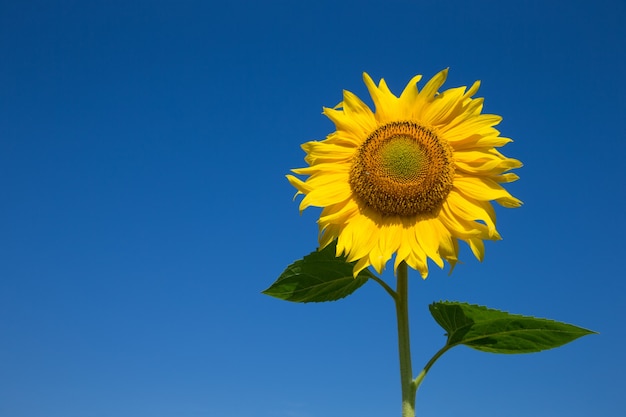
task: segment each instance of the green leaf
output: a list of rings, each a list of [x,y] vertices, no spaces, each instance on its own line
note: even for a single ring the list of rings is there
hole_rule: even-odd
[[[373,275],[368,269],[362,270],[355,279],[353,275],[354,263],[347,262],[345,257],[336,257],[336,241],[320,251],[315,251],[290,265],[286,269],[274,283],[262,293],[284,300],[303,303],[333,301],[346,297],[363,285]]]
[[[578,338],[595,332],[569,324],[559,322],[547,319],[512,314],[482,306],[456,302],[437,302],[429,306],[430,311],[435,320],[446,330],[448,339],[447,346],[454,346],[462,344],[483,352],[512,354],[537,352],[558,347],[570,342]]]

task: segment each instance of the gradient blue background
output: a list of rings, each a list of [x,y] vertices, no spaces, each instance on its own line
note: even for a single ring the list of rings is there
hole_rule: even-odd
[[[501,132],[516,140],[503,153],[522,160],[521,180],[508,188],[526,204],[518,210],[497,209],[503,241],[487,244],[486,260],[480,265],[463,245],[463,261],[451,275],[434,267],[426,282],[411,274],[411,321],[416,372],[444,342],[443,332],[429,316],[426,305],[440,299],[460,300],[570,322],[602,332],[553,351],[521,356],[488,355],[465,348],[454,348],[435,365],[418,394],[418,416],[623,416],[626,409],[623,377],[626,367],[624,245],[626,201],[624,175],[626,92],[626,5],[624,1],[515,2],[357,1],[210,2],[194,1],[1,1],[0,7],[0,416],[5,417],[371,417],[400,415],[393,303],[375,283],[369,283],[352,296],[337,303],[297,305],[261,295],[289,263],[316,248],[316,208],[299,215],[285,173],[303,165],[301,142],[323,138],[334,129],[320,109],[338,103],[345,88],[368,100],[361,73],[384,78],[397,94],[417,72],[428,78],[450,66],[447,88],[483,80],[478,95],[486,98],[485,112],[502,114]]]

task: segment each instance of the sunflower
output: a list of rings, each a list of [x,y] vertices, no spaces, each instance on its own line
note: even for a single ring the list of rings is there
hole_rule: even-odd
[[[420,91],[417,86],[421,76],[414,77],[399,96],[394,96],[383,79],[376,85],[370,76],[364,72],[363,78],[375,106],[374,112],[353,93],[344,90],[343,101],[334,108],[323,108],[323,113],[336,125],[336,130],[321,141],[311,141],[302,145],[309,166],[291,170],[294,174],[309,177],[304,180],[288,174],[288,180],[304,197],[299,205],[301,211],[310,206],[322,207],[318,223],[321,249],[336,240],[337,256],[345,256],[349,262],[355,262],[354,274],[371,265],[379,274],[395,253],[395,269],[403,261],[427,278],[429,258],[442,269],[445,259],[453,268],[458,259],[459,241],[465,241],[481,262],[484,255],[484,240],[497,240],[501,238],[496,228],[492,200],[505,207],[518,207],[522,203],[500,185],[519,178],[509,170],[523,166],[518,160],[507,158],[496,149],[511,141],[494,128],[501,120],[500,115],[482,114],[483,98],[472,98],[481,83],[475,82],[468,90],[465,86],[437,92],[447,78],[447,69],[435,75]]]

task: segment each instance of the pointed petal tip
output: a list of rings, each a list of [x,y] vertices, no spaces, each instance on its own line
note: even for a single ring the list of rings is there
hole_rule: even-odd
[[[370,265],[367,259],[367,257],[363,258],[361,258],[355,265],[353,269],[353,277],[356,278],[359,273]]]

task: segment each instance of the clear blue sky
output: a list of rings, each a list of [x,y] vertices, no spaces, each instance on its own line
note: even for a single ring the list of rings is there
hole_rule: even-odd
[[[554,318],[601,332],[556,350],[531,355],[497,356],[456,347],[435,365],[417,396],[418,416],[624,416],[626,404],[623,388],[626,287],[623,270],[626,199],[624,181],[626,90],[626,3],[617,0],[555,2],[321,1],[245,2],[163,1],[4,1],[0,2],[0,417],[372,417],[400,415],[393,302],[372,282],[349,298],[335,303],[299,305],[261,295],[289,263],[316,248],[316,209],[300,216],[285,174],[304,163],[300,143],[325,137],[334,127],[320,112],[340,101],[343,88],[368,98],[360,76],[365,70],[398,93],[415,73],[428,77],[449,66],[448,88],[483,80],[478,96],[486,97],[485,112],[503,115],[502,135],[516,139],[503,152],[525,162],[510,190],[526,204],[521,209],[497,211],[503,241],[488,244],[485,262],[477,263],[465,247],[453,276],[434,268],[426,282],[411,274],[411,319],[415,368],[420,367],[444,342],[443,332],[428,315],[427,304],[440,299],[467,301],[519,313]]]

